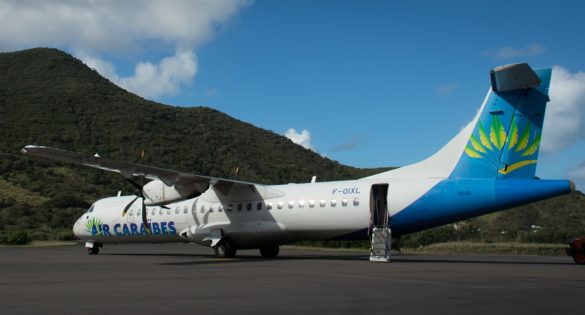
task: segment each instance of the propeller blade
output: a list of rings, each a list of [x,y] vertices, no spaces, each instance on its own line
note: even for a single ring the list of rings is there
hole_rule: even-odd
[[[141,196],[142,195],[142,191],[144,184],[142,184],[142,185],[130,179],[127,179],[129,183],[130,182],[139,192]],[[144,180],[142,177],[142,182],[144,182]]]
[[[122,216],[125,216],[133,203],[141,196],[136,196],[131,202],[127,204],[122,213]]]
[[[152,234],[148,226],[147,221],[147,210],[146,210],[144,198],[142,198],[142,219],[144,227],[147,233],[148,234]]]

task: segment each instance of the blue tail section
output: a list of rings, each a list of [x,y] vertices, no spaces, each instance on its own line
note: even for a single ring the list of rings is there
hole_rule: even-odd
[[[541,69],[533,70],[526,64],[515,64],[494,69],[491,73],[492,89],[485,102],[474,129],[458,163],[449,178],[534,178],[539,151],[546,104],[549,100],[548,92],[551,74],[551,69]]]
[[[402,235],[470,218],[551,197],[569,193],[574,189],[571,182],[567,180],[503,179],[447,179],[435,186],[426,194],[408,207],[391,218],[392,233],[396,235]]]
[[[496,68],[491,71],[491,90],[488,94],[480,111],[472,122],[436,154],[425,160],[407,167],[397,175],[404,177],[411,175],[427,178],[427,186],[419,185],[425,188],[416,191],[419,195],[410,203],[391,216],[391,227],[394,235],[403,235],[528,203],[569,193],[575,189],[573,183],[567,180],[543,180],[535,179],[535,175],[546,105],[549,100],[548,93],[552,69],[540,69],[534,70],[526,64],[515,64]]]

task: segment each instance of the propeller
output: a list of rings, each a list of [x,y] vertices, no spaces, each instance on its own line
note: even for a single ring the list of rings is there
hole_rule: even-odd
[[[122,216],[125,216],[132,205],[137,199],[141,198],[142,219],[143,225],[147,233],[147,234],[151,234],[150,228],[148,227],[147,220],[147,213],[145,203],[145,199],[143,191],[144,183],[144,177],[140,175],[141,183],[136,182],[131,179],[127,179],[136,189],[136,196],[131,202],[127,204],[123,211]]]

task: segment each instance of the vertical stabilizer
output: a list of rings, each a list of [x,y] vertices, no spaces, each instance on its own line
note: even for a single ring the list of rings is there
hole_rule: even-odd
[[[450,177],[455,178],[533,178],[535,174],[546,104],[549,100],[548,93],[551,73],[551,69],[542,69],[534,70],[524,63],[505,66],[496,68],[490,72],[492,87],[478,120],[457,164]]]

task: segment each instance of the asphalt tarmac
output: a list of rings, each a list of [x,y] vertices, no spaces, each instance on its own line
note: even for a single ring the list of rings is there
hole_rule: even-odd
[[[188,244],[147,245],[106,245],[98,256],[89,256],[82,246],[0,248],[0,314],[179,314],[235,313],[242,314],[357,313],[376,314],[582,314],[585,295],[585,266],[575,265],[570,257],[443,255],[402,254],[394,256],[391,263],[372,263],[364,253],[290,249],[284,247],[277,259],[262,259],[256,251],[239,251],[237,258],[226,260],[214,258],[210,249]]]

